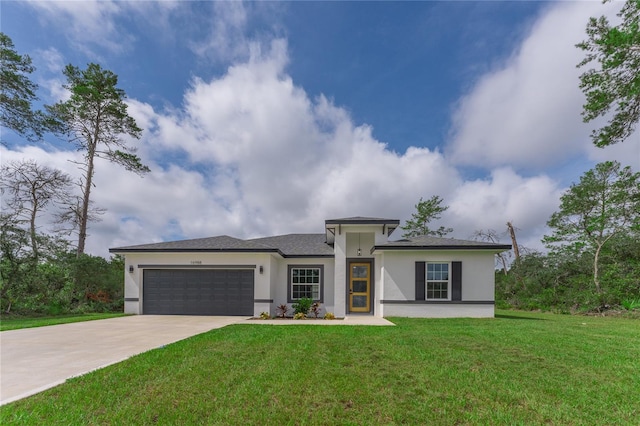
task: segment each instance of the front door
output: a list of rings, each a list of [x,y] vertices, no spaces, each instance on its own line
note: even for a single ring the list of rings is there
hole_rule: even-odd
[[[371,267],[370,263],[351,262],[350,264],[349,283],[349,308],[350,312],[370,312],[371,271]]]

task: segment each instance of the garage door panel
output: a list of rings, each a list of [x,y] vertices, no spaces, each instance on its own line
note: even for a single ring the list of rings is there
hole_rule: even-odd
[[[161,270],[145,269],[143,280],[143,314],[207,315],[253,315],[254,281],[254,270]]]

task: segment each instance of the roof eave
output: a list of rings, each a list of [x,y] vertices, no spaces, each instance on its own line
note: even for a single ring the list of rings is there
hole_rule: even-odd
[[[286,254],[282,256],[285,258],[333,258],[336,256],[333,254],[292,254],[294,255],[289,254],[289,255]]]
[[[341,224],[345,225],[374,224],[380,224],[399,225],[400,221],[398,220],[371,219],[353,220],[330,219],[325,221],[325,225],[332,225]]]
[[[418,246],[393,246],[385,245],[383,246],[374,246],[371,250],[372,255],[375,251],[396,250],[401,250],[399,251],[408,250],[418,251],[431,250],[492,250],[498,252],[509,250],[513,247],[510,245],[473,246],[463,245],[440,245]]]
[[[277,249],[241,249],[219,248],[220,249],[210,248],[203,249],[195,248],[159,248],[155,249],[151,248],[113,248],[109,249],[110,253],[144,253],[189,252],[216,252],[223,253],[227,252],[240,253],[278,253],[283,254]]]

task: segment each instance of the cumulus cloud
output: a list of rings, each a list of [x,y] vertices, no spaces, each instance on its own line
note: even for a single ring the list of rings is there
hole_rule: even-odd
[[[492,229],[501,232],[506,229],[506,222],[510,221],[521,230],[520,243],[531,248],[541,249],[540,238],[546,231],[546,222],[559,205],[559,199],[563,191],[554,180],[544,175],[533,176],[528,178],[518,175],[510,166],[493,170],[489,178],[467,181],[456,188],[450,203],[450,224],[462,235],[471,236],[474,231]]]
[[[572,47],[581,37],[586,17],[598,11],[583,11],[575,3],[557,5],[543,16],[523,45],[503,69],[481,78],[472,92],[462,100],[455,118],[455,134],[446,151],[412,147],[398,154],[373,137],[370,125],[354,123],[348,111],[321,95],[313,99],[286,73],[289,60],[286,40],[276,39],[267,43],[249,40],[242,35],[248,12],[236,5],[215,3],[221,16],[232,17],[223,27],[214,29],[202,52],[225,51],[236,60],[224,74],[211,79],[193,78],[180,106],[159,110],[141,100],[129,99],[129,111],[145,131],[137,152],[153,172],[141,178],[103,160],[97,163],[94,198],[96,205],[108,209],[101,222],[91,224],[88,251],[105,256],[109,247],[139,243],[226,234],[243,238],[294,232],[322,232],[324,219],[360,215],[408,219],[419,199],[439,195],[450,208],[443,216],[442,225],[453,227],[457,238],[468,238],[474,230],[491,228],[501,231],[509,219],[522,230],[521,243],[536,247],[549,215],[556,209],[562,188],[546,174],[523,175],[518,168],[559,160],[584,148],[581,142],[571,142],[586,131],[558,117],[564,109],[580,109],[580,97],[574,79],[576,58],[565,59],[567,43]],[[79,176],[71,160],[80,160],[80,153],[73,151],[48,151],[34,147],[3,149],[3,159],[32,158]],[[482,165],[492,170],[486,178],[465,180],[456,168],[461,164]],[[91,17],[115,14],[124,4],[100,5]],[[55,2],[58,13],[81,13],[82,7]],[[585,19],[567,14],[578,9]],[[568,27],[551,38],[554,29]],[[586,150],[595,159],[599,153]]]
[[[583,58],[583,53],[574,46],[586,37],[585,27],[589,17],[605,14],[615,17],[615,12],[621,7],[619,3],[609,3],[603,6],[600,2],[564,2],[552,6],[540,17],[525,40],[503,66],[481,77],[466,96],[461,99],[454,113],[452,133],[447,152],[452,161],[458,164],[483,167],[488,169],[498,166],[511,165],[528,170],[561,164],[571,156],[582,154],[590,147],[589,135],[591,126],[583,123],[580,114],[584,97],[578,86],[578,76],[584,71],[575,67]]]
[[[149,105],[133,99],[129,103],[129,111],[146,131],[139,145],[139,154],[153,172],[141,178],[105,161],[99,161],[96,167],[94,198],[96,205],[108,209],[101,222],[91,224],[88,251],[105,255],[108,247],[146,242],[227,234],[239,237],[250,237],[293,232],[322,232],[323,221],[328,218],[359,215],[369,215],[407,219],[419,198],[440,195],[451,205],[451,214],[446,218],[458,231],[455,235],[465,238],[475,228],[502,223],[506,211],[516,223],[525,225],[533,210],[529,208],[516,209],[517,195],[539,204],[548,202],[551,184],[543,178],[524,179],[511,171],[498,172],[491,180],[464,183],[457,171],[440,152],[422,148],[411,148],[402,154],[394,152],[373,137],[370,126],[354,124],[348,113],[322,96],[311,100],[303,89],[295,85],[284,69],[288,60],[285,42],[275,41],[268,52],[256,50],[248,62],[236,64],[222,77],[209,81],[195,80],[186,94],[183,110],[156,111]],[[3,152],[4,159],[31,158],[66,171],[78,178],[78,172],[71,160],[79,161],[81,153],[70,151],[46,151],[38,147],[25,147]]]

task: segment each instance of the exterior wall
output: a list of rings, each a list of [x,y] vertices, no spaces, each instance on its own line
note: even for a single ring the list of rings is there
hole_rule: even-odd
[[[290,285],[288,281],[288,267],[291,265],[323,265],[324,273],[322,313],[331,312],[335,313],[335,306],[334,263],[334,258],[285,258],[277,260],[277,273],[272,284],[272,288],[274,288],[272,309],[273,309],[272,315],[276,314],[275,310],[278,305],[285,304],[290,308],[290,313],[292,312],[291,305],[288,301],[288,286]]]
[[[371,308],[373,315],[381,316],[380,309],[380,278],[377,261],[378,257],[371,255],[371,250],[375,244],[387,243],[387,228],[380,224],[366,225],[355,224],[351,225],[343,225],[336,231],[334,247],[335,257],[335,314],[338,318],[348,314],[347,286],[348,288],[347,259],[354,260],[360,258],[367,260],[373,259],[372,272],[374,280],[371,284],[374,297],[372,301]],[[361,252],[358,257],[358,248]]]
[[[340,318],[346,316],[346,289],[345,285],[346,281],[346,233],[340,233],[336,232],[334,246],[334,252],[335,256],[334,261],[334,311],[335,316]]]
[[[143,303],[142,283],[144,266],[156,268],[168,267],[199,268],[248,265],[254,269],[254,316],[264,312],[275,315],[277,306],[283,304],[292,305],[288,301],[288,265],[323,265],[323,312],[332,312],[339,318],[348,314],[347,297],[347,259],[373,259],[372,304],[372,314],[377,316],[454,317],[494,317],[494,252],[485,250],[421,250],[383,251],[370,255],[372,245],[386,243],[387,237],[382,225],[343,225],[335,235],[334,258],[286,258],[270,253],[199,253],[195,252],[127,253],[125,257],[125,313],[141,314]],[[417,261],[462,262],[462,301],[443,302],[439,301],[415,301],[415,265]],[[359,247],[362,255],[357,256]],[[131,265],[134,272],[128,272]]]
[[[495,278],[494,273],[494,253],[489,251],[476,251],[444,250],[442,251],[387,251],[382,254],[380,262],[377,266],[377,272],[380,276],[380,301],[380,315],[389,316],[446,317],[470,316],[475,317],[494,317]],[[462,303],[421,301],[416,303],[390,303],[394,302],[415,302],[415,265],[417,261],[437,261],[447,262],[458,261],[462,262]]]
[[[468,317],[475,318],[490,318],[494,317],[494,304],[461,304],[449,303],[447,304],[383,304],[385,317],[417,317],[440,318]]]
[[[125,274],[124,278],[125,284],[125,313],[134,314],[142,314],[143,300],[142,284],[144,267],[139,265],[153,265],[154,269],[170,266],[174,267],[178,266],[185,269],[195,268],[204,269],[208,266],[213,267],[240,265],[255,265],[254,272],[254,300],[262,301],[254,304],[254,315],[258,315],[263,311],[270,311],[270,305],[268,301],[272,299],[271,280],[273,265],[270,254],[263,253],[168,253],[125,253]],[[129,267],[133,265],[133,272],[129,272]],[[263,272],[259,273],[262,265]]]

